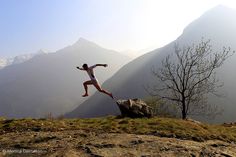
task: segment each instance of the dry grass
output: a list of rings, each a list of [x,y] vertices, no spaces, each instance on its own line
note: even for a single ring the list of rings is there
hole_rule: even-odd
[[[0,135],[4,133],[11,132],[20,132],[33,131],[37,132],[46,131],[77,130],[82,130],[87,132],[106,133],[126,133],[137,134],[154,135],[162,137],[172,137],[180,139],[192,140],[196,141],[215,140],[221,140],[227,142],[236,142],[236,126],[234,125],[226,126],[222,125],[218,125],[200,124],[189,121],[179,119],[169,118],[164,118],[156,117],[148,119],[144,118],[136,119],[126,118],[122,118],[114,117],[110,116],[110,117],[97,118],[83,119],[33,119],[29,118],[25,119],[8,119],[0,118]]]

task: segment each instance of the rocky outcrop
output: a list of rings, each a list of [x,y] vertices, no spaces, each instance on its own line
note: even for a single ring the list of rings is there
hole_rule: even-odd
[[[139,99],[129,99],[127,100],[117,100],[116,102],[121,112],[121,115],[124,117],[138,118],[147,117],[149,118],[153,116],[153,111],[151,107],[149,106],[143,101]]]

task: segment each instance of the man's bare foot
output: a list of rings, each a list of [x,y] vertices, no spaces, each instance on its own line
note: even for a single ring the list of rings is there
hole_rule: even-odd
[[[88,95],[89,94],[86,94],[82,95],[82,97],[87,97]]]
[[[112,94],[111,92],[110,96],[113,100],[114,98]]]

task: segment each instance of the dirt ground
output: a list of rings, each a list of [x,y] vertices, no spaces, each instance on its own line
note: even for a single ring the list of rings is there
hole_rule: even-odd
[[[118,133],[100,133],[87,132],[80,130],[67,131],[47,132],[35,132],[31,131],[25,132],[11,132],[0,135],[0,156],[18,157],[34,157],[38,156],[59,157],[124,157],[176,157],[202,157],[206,156],[217,157],[236,157],[236,143],[228,143],[216,140],[211,140],[203,142],[199,142],[187,140],[182,140],[174,138],[159,137],[151,135],[141,135]]]

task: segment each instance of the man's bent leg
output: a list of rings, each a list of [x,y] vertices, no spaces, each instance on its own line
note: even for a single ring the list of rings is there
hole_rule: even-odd
[[[88,96],[88,85],[92,85],[93,84],[92,81],[87,81],[83,83],[83,84],[85,90],[85,94],[81,96],[85,97]]]

